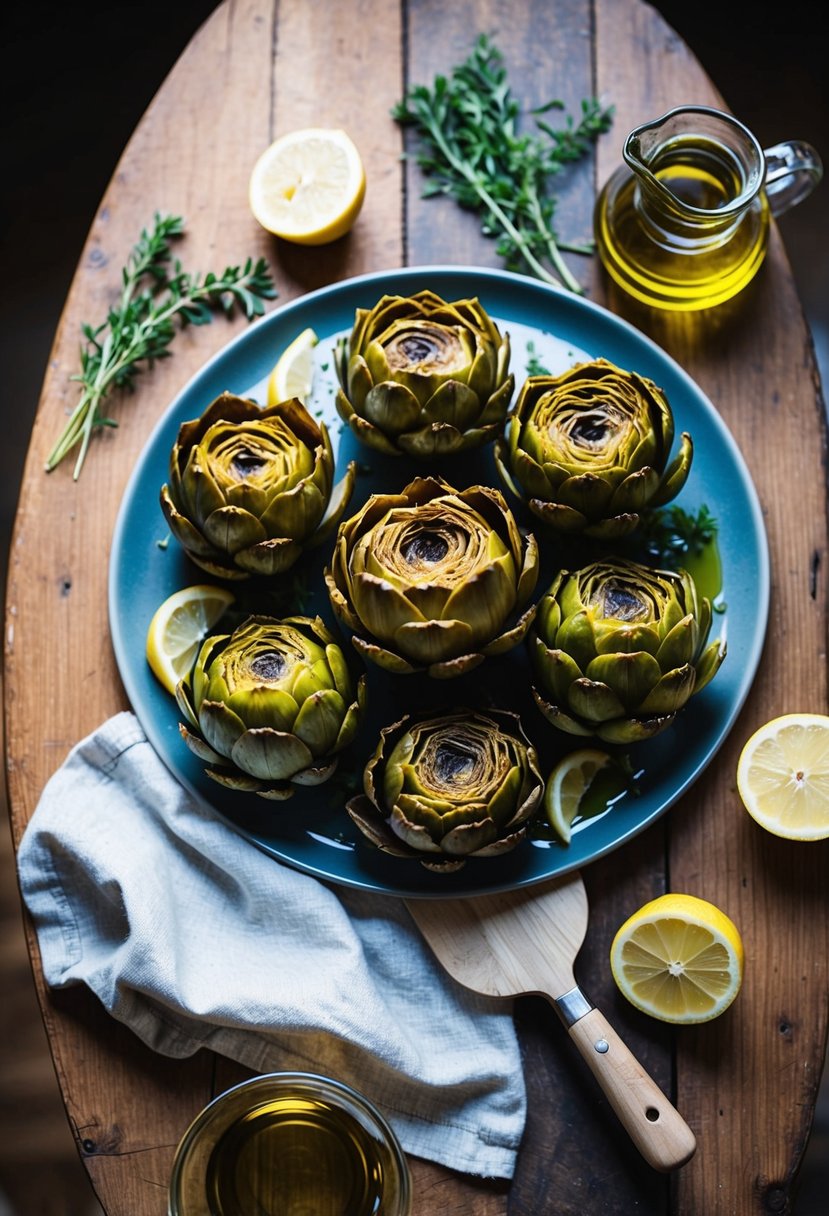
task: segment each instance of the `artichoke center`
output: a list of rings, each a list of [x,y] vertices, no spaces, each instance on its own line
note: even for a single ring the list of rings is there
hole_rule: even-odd
[[[276,651],[267,651],[256,656],[250,663],[250,671],[257,678],[268,683],[276,683],[284,676],[288,665],[284,655]]]
[[[448,552],[448,544],[445,538],[437,533],[429,531],[421,531],[402,545],[402,553],[405,561],[411,565],[435,565],[444,559]]]
[[[230,465],[230,472],[238,481],[244,481],[258,474],[263,468],[266,462],[261,455],[247,449],[242,448],[234,453]]]
[[[603,615],[624,622],[634,620],[648,613],[648,605],[629,587],[617,583],[609,582],[601,591]]]
[[[415,371],[424,373],[445,372],[467,365],[468,359],[459,338],[452,332],[435,327],[402,330],[392,337],[384,348],[386,360],[392,372]]]
[[[606,414],[598,411],[593,411],[576,416],[574,420],[570,431],[572,439],[581,446],[592,449],[601,449],[606,446],[609,438],[615,430]]]
[[[469,784],[474,775],[476,766],[476,759],[475,755],[457,745],[447,742],[439,742],[434,757],[434,773],[438,781],[442,786],[449,787]]]

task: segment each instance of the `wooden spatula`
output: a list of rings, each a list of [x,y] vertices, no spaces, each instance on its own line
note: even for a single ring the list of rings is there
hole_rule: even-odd
[[[573,965],[587,930],[588,902],[581,874],[573,873],[551,883],[512,892],[455,899],[408,899],[406,905],[440,963],[460,984],[479,993],[505,997],[536,993],[550,1000],[621,1121],[644,1158],[657,1170],[668,1171],[687,1163],[697,1147],[693,1132],[598,1010],[593,1007],[575,983]]]

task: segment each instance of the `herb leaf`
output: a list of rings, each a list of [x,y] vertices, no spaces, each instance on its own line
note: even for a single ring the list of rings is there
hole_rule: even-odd
[[[104,401],[113,390],[132,390],[140,367],[171,355],[169,348],[178,329],[210,322],[216,309],[229,315],[238,307],[250,320],[264,312],[264,301],[277,295],[265,259],[247,259],[243,266],[230,266],[219,276],[211,272],[202,276],[188,274],[172,256],[171,241],[185,232],[182,217],[155,214],[153,228],[143,230],[121,274],[122,288],[120,299],[97,329],[85,323],[81,330],[86,344],[80,350],[80,373],[71,378],[82,384],[80,398],[46,462],[46,472],[52,471],[79,444],[73,479],[79,477],[94,430],[118,425],[100,412]]]
[[[706,504],[702,504],[696,513],[676,505],[645,513],[641,522],[641,539],[650,555],[668,565],[680,563],[685,555],[699,555],[707,544],[713,540],[717,533],[717,522]]]
[[[422,146],[415,158],[426,175],[423,198],[443,194],[455,199],[461,207],[479,213],[483,234],[497,239],[497,251],[511,269],[524,268],[542,280],[584,294],[562,257],[562,251],[591,255],[594,243],[573,245],[560,242],[553,225],[557,198],[550,192],[550,180],[569,164],[583,157],[597,137],[611,126],[613,107],[602,108],[596,99],[583,100],[578,124],[568,115],[563,129],[555,129],[538,117],[536,121],[537,134],[519,133],[520,108],[510,89],[502,55],[487,35],[480,35],[468,60],[454,68],[450,77],[436,76],[431,87],[414,85],[390,112],[398,123],[416,128]],[[565,109],[562,102],[554,99],[532,112],[536,115]]]

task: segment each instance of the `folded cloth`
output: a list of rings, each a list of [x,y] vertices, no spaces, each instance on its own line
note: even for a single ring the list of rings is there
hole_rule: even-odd
[[[330,1074],[366,1094],[385,1113],[406,1151],[461,1171],[484,1176],[511,1177],[526,1115],[526,1095],[511,1006],[470,993],[450,978],[432,958],[401,899],[328,884],[276,861],[191,797],[161,761],[132,713],[123,711],[76,745],[46,786],[19,847],[18,864],[22,894],[37,932],[46,982],[53,988],[86,983],[110,1013],[153,1049],[170,1057],[186,1057],[205,1047],[260,1072],[294,1070]]]

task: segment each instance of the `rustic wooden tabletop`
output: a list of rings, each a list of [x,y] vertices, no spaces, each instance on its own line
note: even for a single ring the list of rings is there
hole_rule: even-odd
[[[679,38],[643,0],[471,0],[303,4],[303,0],[236,0],[221,5],[192,40],[124,151],[95,218],[56,335],[26,464],[10,556],[5,633],[6,761],[13,831],[18,842],[46,781],[75,742],[127,704],[110,643],[107,603],[108,562],[114,521],[134,463],[160,413],[200,365],[246,325],[242,319],[185,332],[119,412],[119,430],[96,444],[78,483],[68,463],[46,477],[43,462],[73,396],[81,322],[106,314],[125,252],[156,209],[188,217],[188,263],[217,266],[262,253],[274,268],[281,303],[352,275],[409,264],[500,265],[494,246],[449,199],[422,200],[418,168],[400,161],[404,135],[388,114],[405,81],[424,82],[464,59],[477,32],[494,33],[522,102],[532,106],[557,94],[575,111],[583,98],[597,93],[616,106],[613,133],[599,141],[594,164],[562,198],[558,225],[569,237],[588,236],[595,192],[618,163],[622,135],[643,119],[687,100],[721,105],[722,98]],[[699,1148],[689,1164],[667,1178],[640,1160],[544,1001],[524,996],[514,1006],[531,1105],[517,1173],[510,1185],[465,1177],[414,1159],[415,1211],[471,1213],[727,1213],[787,1212],[811,1123],[827,1030],[829,927],[825,913],[829,852],[780,841],[761,832],[742,810],[734,782],[740,746],[759,724],[785,711],[826,709],[826,512],[824,415],[811,346],[783,246],[775,230],[764,270],[738,303],[699,317],[645,314],[609,291],[594,260],[573,262],[591,298],[627,318],[674,357],[715,404],[743,453],[761,501],[770,547],[772,587],[768,636],[753,690],[716,760],[680,801],[646,832],[584,870],[592,914],[576,975],[694,1130]],[[156,1056],[110,1018],[85,989],[50,993],[43,984],[34,934],[29,934],[36,982],[61,1088],[83,1160],[109,1216],[162,1216],[174,1145],[205,1101],[244,1074],[237,1066],[206,1052],[182,1062]],[[636,1014],[616,992],[606,963],[612,935],[631,910],[668,888],[693,892],[725,909],[741,929],[747,953],[744,989],[729,1013],[711,1023],[677,1032]],[[258,228],[248,209],[246,185],[253,159],[278,132],[309,125],[345,126],[362,151],[371,188],[352,234],[333,246],[305,251],[278,244]]]

